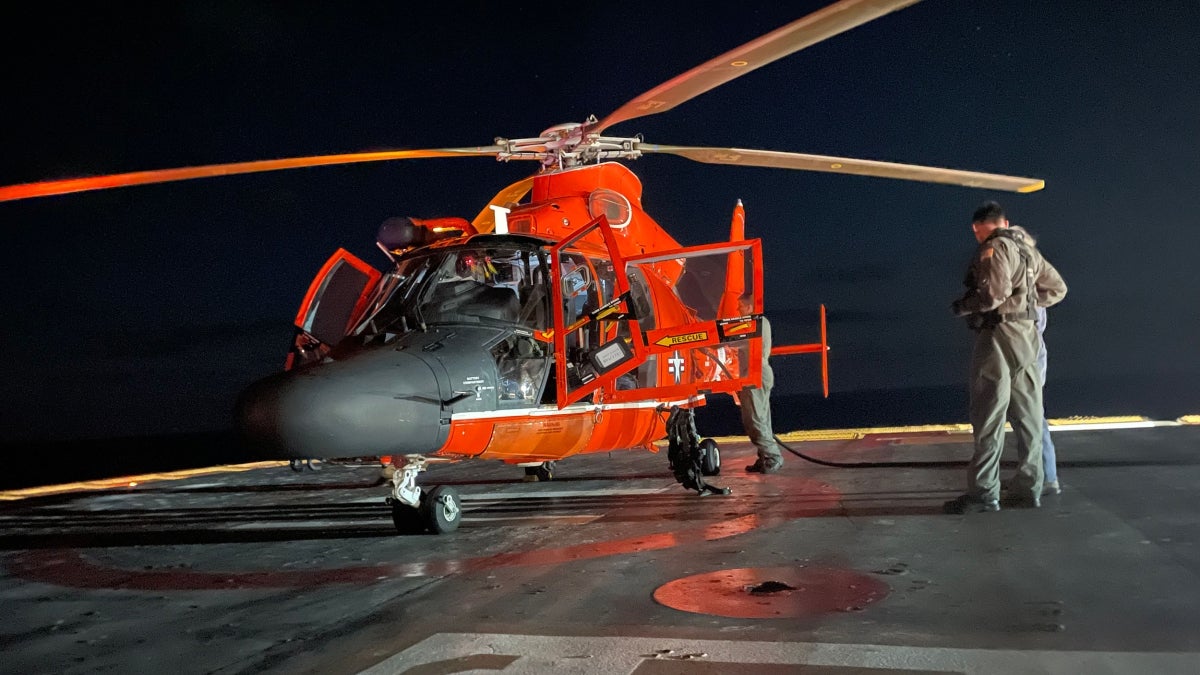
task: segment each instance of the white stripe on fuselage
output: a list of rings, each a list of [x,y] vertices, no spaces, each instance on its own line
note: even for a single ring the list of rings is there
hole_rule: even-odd
[[[451,421],[481,419],[497,419],[539,417],[563,415],[575,415],[608,410],[654,408],[661,406],[667,408],[696,403],[704,400],[704,394],[675,401],[641,401],[622,403],[600,404],[586,404],[572,405],[562,409],[552,406],[542,406],[534,408],[455,413],[451,415]]]

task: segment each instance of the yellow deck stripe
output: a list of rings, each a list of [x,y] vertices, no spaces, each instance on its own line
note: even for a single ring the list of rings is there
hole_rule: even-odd
[[[0,501],[9,501],[56,494],[87,490],[101,490],[135,486],[139,484],[154,481],[175,480],[197,476],[251,470],[259,468],[286,466],[288,462],[271,461],[232,465],[225,465],[212,467],[111,478],[7,491],[0,491]]]
[[[152,481],[176,480],[205,475],[252,470],[262,468],[287,466],[287,461],[268,461],[121,477],[7,491],[0,491],[0,501],[12,501],[33,497],[89,490],[100,490],[129,487]],[[813,442],[861,439],[873,435],[897,434],[914,435],[943,433],[950,434],[970,433],[971,425],[952,424],[813,430],[798,430],[777,434],[784,442]],[[1149,418],[1141,415],[1098,417],[1076,416],[1065,418],[1051,418],[1048,423],[1053,427],[1086,426],[1093,429],[1099,425],[1150,422]],[[1172,423],[1183,425],[1200,425],[1200,415],[1185,415]],[[713,437],[719,443],[748,442],[747,436]],[[666,441],[659,441],[654,444],[662,449],[667,446]]]

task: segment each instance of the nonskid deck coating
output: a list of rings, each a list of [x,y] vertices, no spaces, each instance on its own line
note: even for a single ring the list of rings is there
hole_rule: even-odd
[[[1056,431],[1064,493],[1041,508],[970,516],[943,516],[939,505],[962,489],[964,470],[951,468],[835,469],[788,457],[782,473],[763,477],[742,472],[753,451],[744,441],[723,442],[724,472],[713,481],[733,489],[731,497],[699,497],[672,482],[664,453],[626,452],[568,460],[552,483],[524,483],[517,468],[482,462],[437,467],[422,476],[423,484],[453,484],[464,495],[464,525],[450,536],[395,536],[374,467],[327,466],[301,475],[277,465],[29,497],[3,504],[1,599],[8,618],[2,631],[6,672],[87,672],[153,669],[192,672],[458,672],[468,667],[516,672],[793,672],[801,663],[831,673],[866,672],[1188,672],[1200,658],[1200,556],[1194,488],[1200,478],[1200,426],[1173,425],[1123,429]],[[656,590],[674,582],[735,569],[772,571],[799,594],[807,580],[868,577],[887,591],[870,603],[781,618],[734,618],[674,609],[653,600]],[[954,433],[887,430],[851,438],[788,442],[807,454],[847,462],[966,460],[971,446]]]

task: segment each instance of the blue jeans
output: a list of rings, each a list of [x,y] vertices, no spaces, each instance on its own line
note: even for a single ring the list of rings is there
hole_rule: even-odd
[[[1051,439],[1051,434],[1049,428],[1048,422],[1044,417],[1043,424],[1042,449],[1043,449],[1043,482],[1048,483],[1057,482],[1056,460],[1055,447]]]
[[[1045,416],[1045,408],[1043,404],[1043,433],[1042,437],[1043,459],[1043,483],[1057,482],[1056,458],[1055,447],[1051,439],[1048,423]],[[1047,324],[1046,309],[1040,307],[1036,310],[1038,315],[1036,323],[1039,339],[1039,349],[1037,357],[1037,364],[1040,374],[1043,388],[1046,382],[1047,362],[1047,352],[1042,334]]]

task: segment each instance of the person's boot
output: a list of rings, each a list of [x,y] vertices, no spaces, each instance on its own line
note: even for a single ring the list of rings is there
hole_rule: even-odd
[[[751,473],[758,473],[769,474],[778,472],[782,466],[781,462],[759,458],[752,464],[745,467],[745,471]]]
[[[1006,495],[1002,503],[1005,507],[1026,508],[1041,508],[1041,500],[1039,495],[1023,494],[1017,494],[1011,493]]]
[[[1000,502],[996,499],[983,499],[970,495],[964,494],[953,500],[948,501],[943,504],[943,511],[948,514],[965,514],[989,512],[996,512],[1000,511]]]

